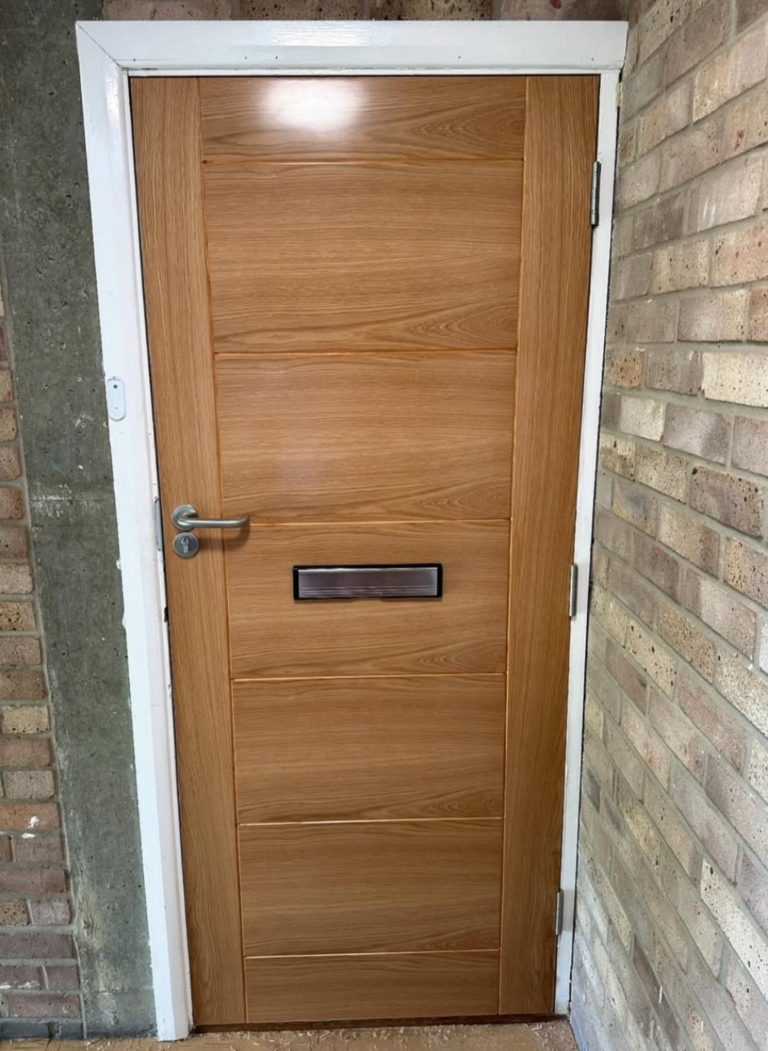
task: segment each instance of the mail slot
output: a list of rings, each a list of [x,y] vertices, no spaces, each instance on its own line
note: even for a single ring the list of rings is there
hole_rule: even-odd
[[[294,600],[360,599],[369,598],[392,599],[400,598],[415,599],[442,598],[442,564],[420,564],[398,565],[378,565],[332,566],[293,566]]]

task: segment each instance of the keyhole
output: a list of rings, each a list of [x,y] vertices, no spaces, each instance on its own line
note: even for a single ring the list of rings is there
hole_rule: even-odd
[[[173,541],[173,547],[176,554],[182,558],[191,558],[195,556],[199,549],[199,542],[196,536],[192,533],[181,533],[176,536]]]

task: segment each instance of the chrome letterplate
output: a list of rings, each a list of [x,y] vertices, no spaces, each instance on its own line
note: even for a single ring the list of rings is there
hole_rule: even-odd
[[[293,566],[293,587],[295,600],[385,598],[442,598],[442,564],[433,564],[330,566]]]

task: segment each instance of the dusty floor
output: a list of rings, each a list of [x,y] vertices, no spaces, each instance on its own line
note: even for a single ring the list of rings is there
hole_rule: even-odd
[[[400,1027],[369,1029],[290,1031],[263,1033],[231,1033],[194,1036],[175,1045],[145,1040],[44,1041],[38,1040],[12,1042],[0,1041],[2,1051],[166,1051],[170,1048],[181,1051],[578,1051],[568,1022],[556,1022],[503,1025]]]

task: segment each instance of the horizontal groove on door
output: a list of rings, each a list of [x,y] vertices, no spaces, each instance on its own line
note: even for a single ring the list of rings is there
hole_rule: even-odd
[[[256,678],[240,677],[231,680],[235,684],[241,683],[298,682],[336,680],[345,681],[351,676],[277,676],[275,677],[260,677]],[[456,673],[438,673],[412,674],[407,677],[411,679],[422,679],[427,680],[452,678]],[[389,674],[360,675],[354,676],[355,679],[364,680],[373,680],[399,678],[403,677]],[[506,673],[473,673],[472,678],[485,679],[504,678]]]
[[[239,822],[420,818],[500,817],[502,810],[504,762],[505,682],[503,677],[448,676],[431,678],[363,678],[233,683],[236,789]]]
[[[251,532],[266,527],[312,527],[323,526],[336,527],[340,524],[339,520],[308,519],[300,521],[277,521],[263,520],[249,523],[248,528]],[[365,518],[356,523],[368,526],[385,525],[401,525],[422,524],[429,522],[440,525],[441,519],[394,518],[390,519],[373,519]],[[506,524],[511,520],[507,518],[488,518],[462,519],[450,519],[455,524],[467,523],[491,525]]]
[[[224,505],[249,513],[254,524],[260,521],[430,519],[505,519],[510,513],[515,358],[511,352],[408,354],[399,351],[334,355],[262,355],[217,360],[216,374]]]
[[[420,823],[428,824],[458,822],[467,821],[467,816],[443,817],[409,817],[375,818],[324,818],[289,820],[247,821],[239,823],[238,828],[268,828],[285,827],[342,825],[349,826],[354,825],[401,824],[405,821],[416,826]],[[469,820],[480,820],[490,822],[502,821],[501,815],[474,817]]]
[[[507,346],[489,349],[482,347],[443,347],[439,346],[410,348],[406,350],[389,350],[390,354],[400,353],[415,357],[421,356],[426,357],[437,354],[458,355],[512,354],[516,353],[516,346],[514,342]],[[372,352],[369,348],[357,347],[340,350],[330,347],[311,350],[293,349],[281,350],[276,352],[266,351],[259,352],[274,358],[291,358],[297,355],[319,358],[330,356],[353,356],[360,354],[386,352]],[[214,350],[213,355],[216,361],[237,361],[248,360],[253,357],[253,353],[246,350]]]
[[[525,78],[483,76],[454,78],[449,76],[368,78],[353,77],[201,78],[202,148],[205,160],[358,159],[400,158],[451,159],[457,156],[487,159],[502,155],[508,159],[522,159],[525,109]]]
[[[435,347],[501,349],[516,345],[522,187],[522,162],[468,165],[449,161],[417,166],[395,162],[333,165],[310,163],[217,165],[204,167],[209,270],[215,350],[269,353],[288,350],[406,350]]]
[[[506,626],[509,544],[509,523],[429,523],[317,526],[278,526],[253,529],[244,540],[227,538],[226,555],[228,571],[233,678],[271,678],[392,673],[454,672],[465,674],[506,671]],[[292,570],[293,565],[369,564],[411,564],[439,562],[443,565],[443,595],[442,599],[296,602],[293,597]]]
[[[502,821],[493,818],[446,821],[346,822],[245,826],[239,828],[245,955],[265,955],[499,948]]]
[[[383,154],[368,156],[361,160],[342,156],[330,156],[322,158],[323,165],[346,165],[383,164],[395,162],[404,166],[424,166],[438,164],[440,159],[425,157],[415,158],[398,157]],[[208,158],[202,163],[209,168],[235,168],[240,165],[267,166],[271,165],[316,162],[311,158],[295,158],[287,156],[281,157],[260,158],[256,157],[228,158]],[[511,158],[501,156],[475,157],[454,156],[446,159],[452,164],[479,165],[508,164]]]
[[[322,1019],[330,1021],[424,1017],[454,1017],[492,1015],[498,1011],[498,951],[286,956],[245,959],[248,1022],[308,1021]]]

